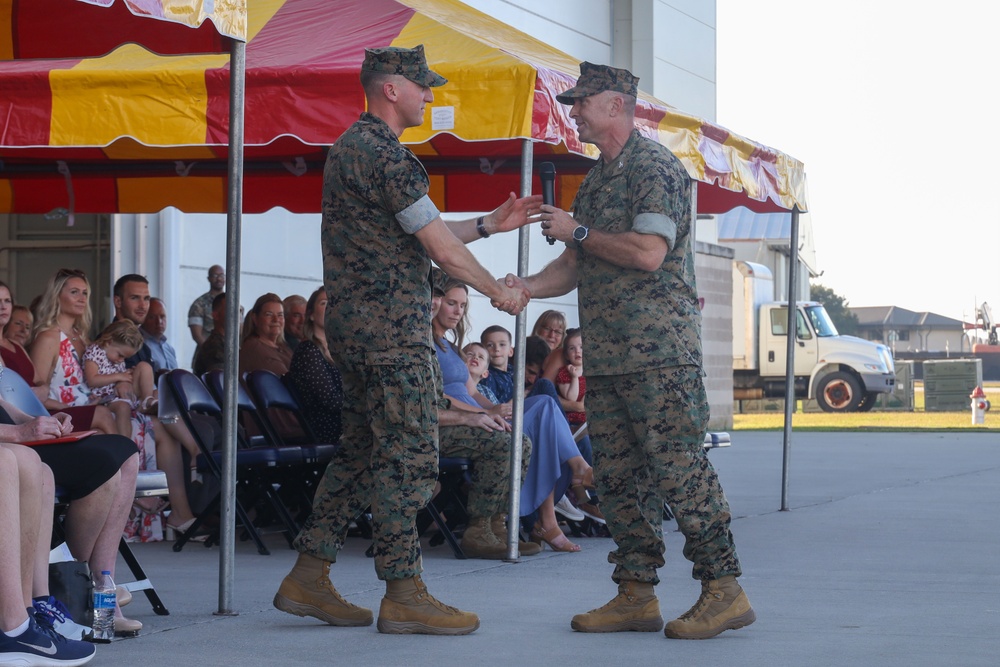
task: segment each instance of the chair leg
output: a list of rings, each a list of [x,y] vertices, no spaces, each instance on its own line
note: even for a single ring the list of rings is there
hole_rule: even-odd
[[[441,532],[452,549],[457,559],[465,559],[467,558],[461,548],[454,534],[441,515],[432,500],[425,507],[425,508],[437,524]]]
[[[169,611],[165,607],[144,570],[125,539],[121,538],[119,544],[119,553],[129,568],[136,581],[124,585],[132,592],[143,591],[157,615],[169,615]]]

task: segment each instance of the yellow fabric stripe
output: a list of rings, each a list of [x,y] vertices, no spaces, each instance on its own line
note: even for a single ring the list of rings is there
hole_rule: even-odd
[[[226,198],[225,179],[221,177],[189,177],[185,178],[118,178],[118,213],[151,213],[160,211],[170,206],[177,206],[180,201],[182,210],[190,212],[226,212]]]
[[[12,33],[13,29],[12,18],[12,0],[0,0],[0,61],[10,60],[13,59],[13,37]]]
[[[50,145],[104,146],[123,136],[130,136],[147,145],[201,145],[205,142],[207,94],[204,77],[205,69],[225,66],[229,55],[174,56],[170,57],[157,56],[129,43],[103,58],[84,60],[70,70],[53,70],[50,74],[52,101]],[[152,80],[149,73],[157,74]]]
[[[246,36],[248,41],[252,40],[260,31],[263,27],[286,2],[288,0],[254,0],[251,10],[247,14],[247,31]],[[216,0],[216,6],[219,5],[220,0]],[[247,0],[239,0],[244,3]]]
[[[433,89],[435,101],[427,108],[422,126],[407,129],[400,138],[405,143],[422,143],[440,131],[448,132],[468,141],[515,137],[530,137],[534,87],[536,72],[534,67],[421,14],[415,14],[393,42],[393,46],[409,47],[432,44],[426,54],[431,68],[450,81],[447,85]],[[454,127],[432,130],[432,108],[454,107]],[[439,67],[434,63],[448,63]]]
[[[4,180],[0,180],[0,212],[4,213],[11,212],[13,208],[13,193],[10,180],[2,179]]]

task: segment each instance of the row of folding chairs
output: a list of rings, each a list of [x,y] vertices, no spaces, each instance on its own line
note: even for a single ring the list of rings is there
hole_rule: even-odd
[[[251,520],[246,504],[264,499],[284,526],[290,544],[298,529],[297,519],[304,520],[310,510],[312,498],[321,477],[336,448],[336,444],[319,442],[302,409],[293,387],[288,381],[266,370],[257,370],[246,374],[237,389],[237,411],[263,435],[255,437],[239,437],[236,455],[238,497],[236,507],[237,519],[262,554],[269,553],[260,536],[262,530]],[[220,419],[224,388],[222,370],[212,371],[199,378],[184,370],[174,370],[164,376],[165,388],[161,390],[161,402],[166,391],[176,403],[175,407],[196,438],[202,451],[198,465],[221,480],[221,452],[215,451],[197,435],[199,431],[190,421],[190,414],[204,414]],[[427,505],[417,525],[421,532],[434,523],[458,559],[466,558],[452,528],[465,522],[464,488],[472,461],[464,458],[443,457],[440,462],[441,493]],[[288,438],[272,418],[276,409],[290,414],[304,436]],[[190,530],[175,541],[174,550],[179,552],[202,523],[199,519]],[[305,511],[294,517],[283,501],[297,492],[298,507]],[[203,516],[218,507],[221,496],[216,494]],[[358,523],[365,523],[363,512]]]
[[[286,503],[292,503],[300,508],[300,517],[308,512],[316,484],[336,449],[336,444],[317,442],[314,434],[290,390],[279,377],[266,370],[250,372],[237,387],[238,414],[245,417],[260,433],[256,436],[248,436],[239,428],[234,464],[236,469],[236,518],[246,537],[253,540],[259,553],[266,555],[269,551],[262,538],[262,527],[254,518],[263,516],[276,520],[290,545],[299,528],[299,521]],[[196,414],[221,421],[224,387],[222,371],[213,371],[200,378],[183,369],[175,369],[162,376],[160,382],[161,416],[176,414],[190,430],[201,452],[197,461],[198,470],[222,482],[222,451],[206,440],[205,431],[196,427]],[[205,519],[214,514],[221,504],[221,490],[218,490],[190,529],[177,537],[173,549],[179,552],[201,528]],[[272,410],[282,409],[293,415],[305,435],[291,443],[274,422]],[[218,537],[215,532],[209,539],[209,545]]]

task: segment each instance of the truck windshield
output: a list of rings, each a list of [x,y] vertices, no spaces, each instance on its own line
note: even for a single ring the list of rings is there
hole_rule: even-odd
[[[813,328],[819,337],[839,336],[837,329],[823,306],[818,306],[808,306],[805,308]]]

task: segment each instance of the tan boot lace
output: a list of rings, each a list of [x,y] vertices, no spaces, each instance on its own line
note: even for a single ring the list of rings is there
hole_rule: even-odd
[[[724,596],[724,592],[720,590],[714,591],[710,590],[708,583],[703,583],[703,589],[701,595],[695,605],[685,613],[679,617],[679,620],[687,620],[700,615],[705,611],[712,602],[721,601]]]

